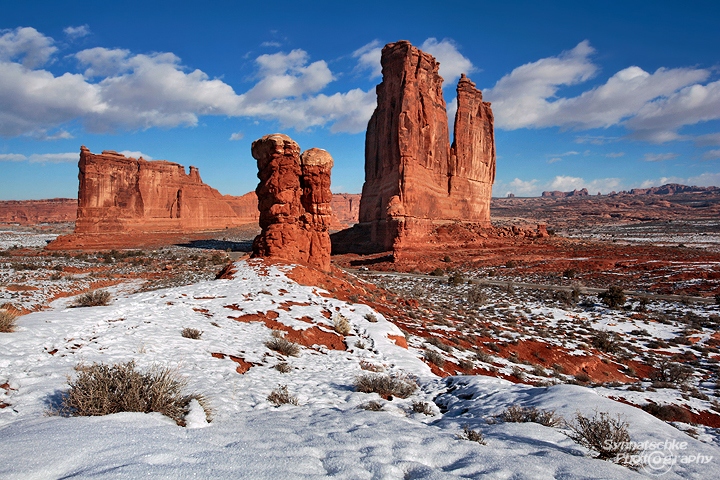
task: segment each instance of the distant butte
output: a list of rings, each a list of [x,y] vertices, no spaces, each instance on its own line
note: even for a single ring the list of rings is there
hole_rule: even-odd
[[[458,107],[455,119],[455,140],[450,144],[446,105],[442,91],[442,79],[436,59],[404,40],[384,46],[381,59],[383,78],[377,89],[377,107],[368,124],[365,148],[365,177],[359,215],[360,225],[352,232],[337,236],[339,252],[353,249],[347,244],[369,239],[370,250],[400,250],[415,243],[427,241],[432,231],[440,225],[457,222],[467,222],[490,226],[490,203],[496,160],[492,111],[488,102],[483,102],[482,94],[464,74],[457,85]]]

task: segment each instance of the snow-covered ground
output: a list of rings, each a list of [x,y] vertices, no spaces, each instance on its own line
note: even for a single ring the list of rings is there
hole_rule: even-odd
[[[712,443],[700,441],[634,407],[603,397],[597,390],[575,385],[530,386],[484,376],[459,376],[442,379],[432,374],[420,348],[401,348],[390,336],[403,335],[399,328],[366,305],[338,301],[319,288],[299,285],[285,275],[287,268],[252,260],[237,262],[235,278],[116,297],[107,307],[67,308],[68,300],[56,301],[52,309],[20,317],[15,333],[0,333],[0,403],[9,405],[0,409],[0,479],[57,478],[365,478],[633,478],[659,474],[664,478],[716,478],[720,449]],[[213,414],[209,425],[195,408],[185,428],[158,414],[123,413],[100,417],[67,417],[48,415],[66,389],[77,364],[117,363],[133,360],[142,371],[156,365],[170,368],[187,381],[187,391],[205,395]],[[547,427],[534,423],[506,423],[493,420],[511,405],[552,410],[570,421],[578,411],[587,416],[599,411],[621,416],[628,424],[632,440],[672,446],[668,451],[646,443],[649,460],[673,459],[667,469],[654,463],[637,471],[595,458],[565,435],[566,429]],[[334,350],[321,345],[302,348],[298,357],[286,357],[264,346],[272,331],[263,321],[246,321],[253,313],[297,330],[317,328],[332,335],[334,317],[345,316],[353,328],[344,338],[347,350]],[[377,394],[356,393],[353,383],[364,371],[360,364],[417,379],[420,389],[407,399],[382,400]],[[298,399],[298,405],[273,406],[266,397],[281,384]],[[484,433],[486,445],[458,438],[464,427]],[[434,415],[413,412],[412,402],[428,402]],[[184,327],[203,331],[198,341],[181,336]],[[381,412],[358,408],[373,399],[384,405]],[[240,375],[232,356],[254,365]],[[292,371],[283,374],[274,367],[283,361],[291,365]]]

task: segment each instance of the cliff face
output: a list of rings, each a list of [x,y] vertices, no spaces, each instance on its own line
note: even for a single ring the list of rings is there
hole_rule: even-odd
[[[365,179],[360,207],[359,220],[369,232],[371,242],[384,249],[396,249],[427,236],[437,222],[464,221],[489,224],[489,206],[495,171],[495,150],[492,112],[489,103],[482,101],[482,95],[464,75],[458,85],[458,110],[455,121],[456,137],[451,150],[449,139],[446,105],[442,93],[442,79],[438,73],[439,63],[430,55],[421,51],[406,41],[387,44],[382,51],[383,81],[377,87],[378,105],[369,122],[366,136]]]
[[[125,157],[113,151],[104,151],[99,155],[93,154],[83,146],[80,152],[78,206],[75,234],[118,233],[140,232],[147,233],[163,232],[162,233],[218,230],[255,221],[250,215],[246,218],[238,216],[231,203],[216,190],[203,183],[196,167],[191,167],[188,175],[182,165],[165,161],[148,161]]]
[[[257,160],[259,184],[256,190],[262,233],[255,238],[253,245],[253,255],[259,257],[273,257],[310,264],[326,271],[330,270],[330,246],[329,228],[332,222],[330,176],[333,160],[329,153],[320,149],[309,149],[301,155],[299,145],[283,133],[263,136],[252,144],[252,155]]]
[[[77,205],[77,199],[56,198],[54,199],[10,201],[0,201],[0,223],[16,223],[22,225],[36,225],[42,223],[51,223],[72,222],[76,219]]]

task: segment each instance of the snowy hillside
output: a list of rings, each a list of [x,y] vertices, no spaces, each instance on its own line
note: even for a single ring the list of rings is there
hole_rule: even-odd
[[[720,448],[693,438],[637,408],[602,397],[591,389],[575,385],[536,387],[483,376],[436,377],[423,359],[422,350],[402,347],[403,332],[370,307],[338,300],[319,288],[300,285],[285,275],[291,267],[268,265],[259,260],[237,261],[233,278],[118,297],[107,307],[69,308],[70,298],[56,301],[51,310],[19,317],[15,333],[0,333],[0,403],[7,406],[0,409],[0,479],[87,478],[350,478],[633,478],[662,473],[662,478],[715,478]],[[78,364],[114,364],[133,360],[141,371],[156,366],[169,367],[187,382],[187,392],[203,394],[211,411],[206,413],[195,401],[183,428],[160,414],[122,413],[100,417],[65,417],[48,414],[58,403]],[[677,446],[669,454],[652,447],[646,454],[673,458],[672,466],[631,469],[598,459],[565,435],[567,428],[498,421],[496,417],[512,405],[550,410],[570,421],[580,413],[608,412],[627,421],[632,442],[669,442]],[[417,380],[420,388],[408,398],[383,399],[377,394],[355,392],[354,380],[370,370]],[[303,345],[297,356],[283,355],[265,346],[273,338],[280,336]],[[298,403],[275,406],[267,396],[283,385]],[[459,438],[464,428],[482,432],[485,444]],[[335,332],[333,323],[345,317],[353,330],[344,336]],[[201,330],[200,339],[183,338],[182,329]],[[383,406],[381,412],[364,409],[373,400]],[[428,414],[415,412],[413,406],[425,401]]]

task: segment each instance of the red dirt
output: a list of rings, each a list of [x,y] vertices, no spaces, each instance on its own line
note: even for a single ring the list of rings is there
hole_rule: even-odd
[[[212,357],[220,359],[229,358],[234,362],[238,364],[238,366],[236,369],[237,373],[242,374],[246,373],[251,367],[258,365],[250,362],[245,361],[243,358],[231,355],[227,355],[222,353],[211,353]]]

